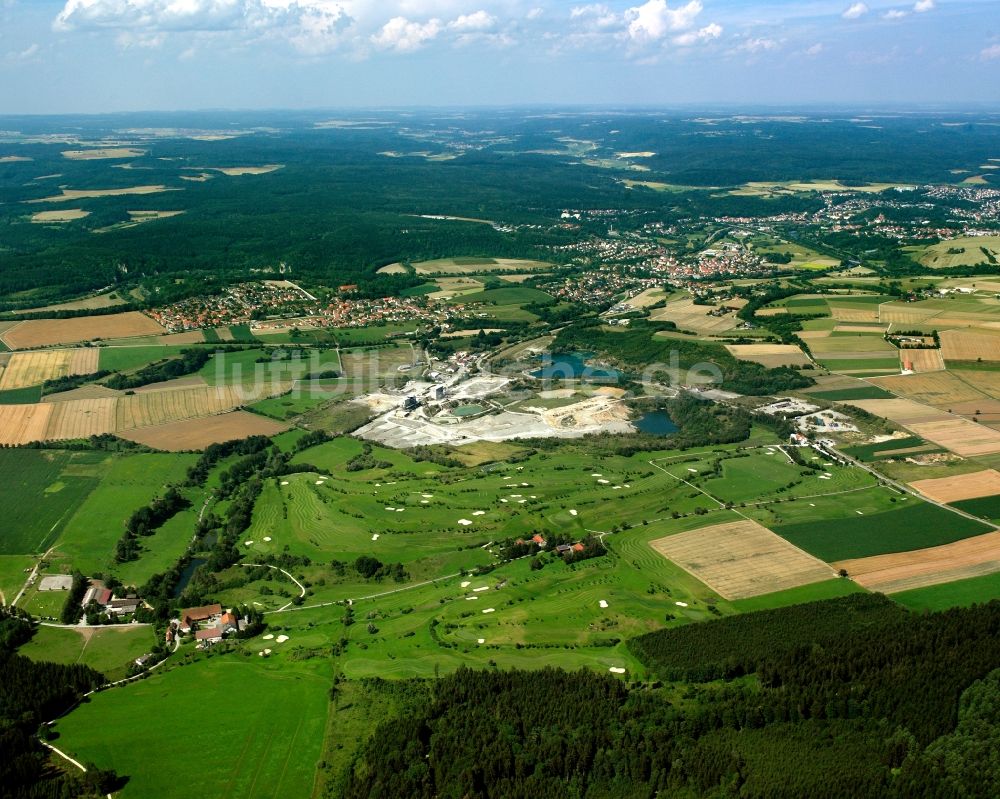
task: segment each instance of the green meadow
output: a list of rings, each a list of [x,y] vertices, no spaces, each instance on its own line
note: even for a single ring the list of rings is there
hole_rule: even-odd
[[[315,771],[322,747],[333,665],[327,658],[297,661],[289,657],[259,658],[247,651],[246,656],[211,657],[153,674],[150,678],[97,694],[56,725],[59,746],[79,760],[95,762],[130,777],[119,797],[142,799],[168,799],[172,797],[306,797],[312,794]]]
[[[156,642],[153,628],[145,625],[127,625],[93,629],[63,629],[48,627],[39,627],[30,641],[19,649],[19,654],[35,659],[65,664],[79,664],[88,666],[102,673],[111,681],[125,677],[127,667],[138,657],[149,652]]]
[[[86,573],[106,570],[113,567],[113,556],[116,544],[124,530],[124,523],[135,510],[162,495],[168,485],[182,482],[188,467],[195,462],[197,455],[158,454],[132,454],[110,457],[102,467],[100,481],[72,513],[59,536],[55,555],[68,561],[72,566]],[[165,534],[161,532],[152,537],[143,539],[142,544]]]

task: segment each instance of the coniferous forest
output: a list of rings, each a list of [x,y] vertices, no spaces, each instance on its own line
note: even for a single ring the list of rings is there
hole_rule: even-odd
[[[407,688],[418,700],[407,703],[408,712],[385,721],[361,749],[343,782],[346,797],[525,797],[939,797],[994,797],[1000,794],[1000,771],[994,754],[1000,739],[1000,603],[922,615],[911,614],[879,596],[860,596],[815,603],[648,634],[632,644],[654,677],[627,685],[611,676],[549,669],[537,672],[461,671],[431,683],[413,681]]]

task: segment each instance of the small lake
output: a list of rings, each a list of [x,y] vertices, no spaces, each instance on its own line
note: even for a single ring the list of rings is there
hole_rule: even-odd
[[[542,368],[530,373],[532,377],[540,379],[589,379],[603,381],[616,381],[621,376],[617,370],[600,367],[589,366],[587,362],[592,357],[591,353],[575,353],[561,353],[547,354],[540,356]]]
[[[178,583],[173,592],[173,597],[178,598],[186,588],[190,582],[196,569],[208,561],[204,558],[192,558],[182,572]]]
[[[664,411],[655,411],[647,413],[633,422],[636,428],[642,432],[653,435],[665,436],[678,431],[679,427],[674,422]]]
[[[472,416],[482,412],[486,409],[481,405],[473,404],[456,407],[452,412],[452,415],[458,417]]]

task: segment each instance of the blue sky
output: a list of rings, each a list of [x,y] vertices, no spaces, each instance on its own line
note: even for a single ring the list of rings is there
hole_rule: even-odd
[[[905,0],[797,0],[793,2],[755,2],[751,0],[640,0],[597,2],[558,0],[0,0],[0,114],[220,108],[287,108],[415,105],[611,104],[619,105],[724,104],[738,105],[1000,103],[1000,0]]]

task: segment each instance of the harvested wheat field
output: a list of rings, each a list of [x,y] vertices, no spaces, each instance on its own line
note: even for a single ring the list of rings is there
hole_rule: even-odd
[[[7,390],[39,385],[45,381],[66,376],[91,374],[97,371],[99,351],[95,348],[79,348],[75,349],[54,350],[17,353],[12,354],[5,370],[0,378],[0,390]]]
[[[0,405],[0,445],[9,445],[13,446],[45,440],[47,427],[53,406],[41,404],[26,404],[24,405]]]
[[[33,204],[63,202],[82,199],[89,199],[105,197],[113,197],[135,195],[145,195],[169,191],[180,191],[181,189],[168,188],[164,185],[143,185],[132,187],[113,189],[86,189],[82,190],[62,189],[61,194],[43,198],[26,201]]]
[[[906,425],[918,435],[942,446],[963,457],[973,457],[1000,453],[1000,432],[965,419],[952,417],[948,420],[927,422]]]
[[[952,373],[944,371],[919,374],[899,375],[876,378],[871,378],[869,382],[900,396],[931,405],[949,409],[954,403],[973,402],[980,399],[986,399],[986,395],[968,384]]]
[[[726,599],[742,599],[830,579],[834,574],[830,566],[801,550],[768,529],[749,519],[692,530],[649,542],[655,550],[687,571]]]
[[[901,368],[919,373],[939,371],[946,369],[940,349],[904,349],[899,352]]]
[[[1000,331],[992,331],[965,329],[959,330],[947,330],[940,333],[941,349],[943,356],[946,360],[967,360],[1000,361]]]
[[[937,309],[922,307],[912,303],[887,303],[879,307],[879,321],[884,323],[905,324],[918,324],[935,316],[941,312]]]
[[[11,350],[31,349],[60,344],[76,343],[100,339],[122,338],[146,335],[162,335],[166,330],[149,317],[139,312],[129,312],[118,314],[61,319],[26,320],[5,331],[0,337]]]
[[[735,357],[741,360],[756,362],[766,367],[791,366],[799,366],[809,364],[809,359],[796,345],[772,344],[748,344],[746,345],[726,345],[726,349]]]
[[[851,322],[879,322],[880,318],[877,306],[873,306],[869,308],[849,307],[831,305],[830,310],[831,316],[838,321]]]
[[[695,305],[691,299],[682,299],[668,304],[663,308],[654,311],[650,317],[653,321],[673,321],[681,330],[691,330],[698,333],[720,333],[731,329],[738,323],[734,312],[727,313],[723,316],[715,316],[709,315],[710,307],[702,305]]]
[[[66,402],[76,400],[87,400],[113,398],[123,396],[123,392],[100,385],[96,384],[87,384],[79,388],[42,396],[41,403],[49,403]]]
[[[228,176],[263,175],[285,168],[283,164],[270,164],[259,166],[223,167],[186,167],[183,169],[192,169],[196,171],[216,171]]]
[[[211,444],[258,435],[271,436],[288,429],[288,425],[259,415],[243,411],[236,411],[209,417],[169,423],[121,432],[119,436],[159,450],[170,451],[200,450]]]
[[[860,585],[870,590],[891,593],[973,577],[1000,571],[1000,532],[993,532],[937,547],[838,562],[833,564],[836,569],[843,568]]]
[[[81,150],[71,150],[63,151],[62,154],[65,158],[72,160],[92,160],[123,159],[139,157],[145,154],[145,150],[127,147],[121,147],[117,148],[105,148]]]
[[[910,483],[911,487],[933,500],[946,503],[1000,494],[1000,472],[993,469],[988,469],[983,471],[954,476],[921,480]]]
[[[949,420],[953,418],[943,411],[906,399],[873,399],[871,400],[851,400],[849,404],[859,407],[868,412],[905,426],[915,423]]]
[[[37,224],[65,223],[82,219],[90,215],[90,212],[80,209],[63,209],[57,210],[38,212],[32,215],[31,222]]]

